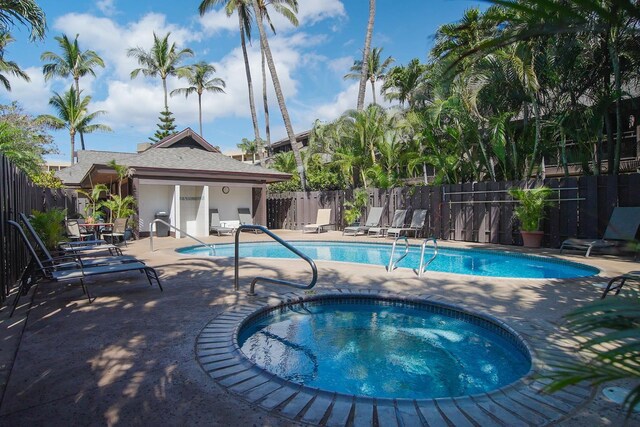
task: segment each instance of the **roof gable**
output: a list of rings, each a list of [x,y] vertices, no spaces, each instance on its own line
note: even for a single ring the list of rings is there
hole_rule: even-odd
[[[185,147],[201,149],[212,152],[220,153],[220,150],[210,144],[190,128],[187,128],[182,131],[166,137],[148,149],[150,150],[160,148],[172,148]]]

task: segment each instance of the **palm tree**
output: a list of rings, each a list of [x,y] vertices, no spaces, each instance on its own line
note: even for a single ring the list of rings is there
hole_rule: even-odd
[[[402,106],[407,102],[410,109],[413,107],[417,89],[419,89],[424,78],[427,69],[425,65],[420,63],[418,59],[414,58],[407,66],[397,66],[391,69],[387,75],[382,88],[383,93],[385,98],[389,100],[398,100]]]
[[[375,0],[369,0],[369,15],[364,47],[363,52],[363,58],[361,64],[360,79],[357,103],[357,110],[360,111],[364,108],[364,102],[367,78],[367,73],[368,57],[370,53],[370,48],[373,30],[375,15]]]
[[[246,39],[250,40],[252,16],[252,9],[249,4],[249,0],[203,0],[199,7],[199,14],[201,16],[218,5],[224,5],[227,16],[229,17],[236,11],[238,15],[240,36],[248,88],[249,103],[253,126],[254,130],[255,140],[261,140],[260,135],[255,104],[251,74],[246,45]]]
[[[149,76],[154,77],[159,75],[162,80],[164,95],[164,110],[169,111],[168,107],[166,78],[169,76],[174,76],[182,67],[178,66],[184,58],[193,56],[193,51],[188,48],[178,50],[175,43],[169,43],[170,32],[160,39],[154,32],[153,35],[154,40],[153,45],[150,51],[146,51],[140,47],[133,48],[129,48],[127,52],[127,56],[136,58],[141,68],[134,69],[131,73],[131,79],[136,78],[141,71],[144,76]]]
[[[45,15],[43,11],[34,0],[0,0],[0,33],[8,32],[9,28],[14,25],[14,20],[30,28],[30,40],[32,41],[44,39],[45,32],[47,28]]]
[[[80,95],[79,81],[80,77],[90,74],[95,77],[94,67],[98,66],[104,68],[105,64],[101,57],[94,50],[81,51],[78,44],[78,35],[72,43],[64,33],[62,36],[54,37],[61,49],[62,55],[47,51],[41,54],[41,61],[51,61],[43,65],[43,73],[46,82],[55,76],[66,77],[72,76],[74,80],[76,93]],[[82,151],[85,147],[83,133],[80,132]]]
[[[381,53],[383,48],[375,47],[371,52],[368,58],[367,73],[366,77],[371,84],[373,97],[373,103],[376,104],[376,97],[375,82],[379,80],[384,80],[389,66],[394,62],[394,59],[390,56],[381,63]],[[356,60],[350,70],[352,72],[345,75],[344,78],[360,80],[361,76],[362,65],[361,60]]]
[[[298,4],[297,0],[273,0],[269,1],[263,0],[258,0],[259,8],[260,6],[258,19],[266,19],[273,33],[276,34],[275,28],[272,22],[268,12],[267,6],[270,5],[279,13],[285,17],[291,24],[297,27],[299,24],[296,14],[298,10]],[[262,83],[263,93],[263,101],[265,117],[265,125],[266,141],[269,154],[271,151],[270,128],[266,78],[266,58],[263,50],[261,50]]]
[[[224,89],[227,85],[222,78],[212,77],[216,70],[214,66],[202,61],[193,65],[179,69],[177,72],[178,78],[186,78],[190,86],[183,88],[176,89],[170,92],[172,97],[175,94],[184,94],[186,98],[191,94],[198,93],[199,119],[199,130],[200,136],[203,136],[202,127],[202,104],[201,99],[204,92],[224,93]]]
[[[306,184],[302,159],[300,152],[300,147],[296,139],[288,112],[275,66],[262,20],[256,20],[259,30],[262,50],[264,51],[269,69],[273,82],[274,88],[287,133],[296,161],[297,166],[300,176],[302,188],[306,190]],[[258,0],[252,0],[254,9],[259,10]]]
[[[75,134],[80,131],[87,133],[91,133],[98,130],[105,131],[112,131],[108,126],[101,124],[93,124],[91,123],[96,117],[106,112],[102,110],[90,113],[87,112],[87,107],[92,97],[87,96],[82,98],[75,91],[73,85],[69,90],[61,95],[55,92],[49,103],[56,111],[58,116],[46,115],[40,117],[56,129],[66,128],[70,131],[71,154],[71,164],[74,164],[75,142]]]
[[[252,164],[255,164],[256,156],[259,149],[258,144],[255,140],[248,140],[247,138],[243,138],[241,143],[236,146],[241,149],[245,155],[252,155]]]
[[[11,85],[5,74],[9,74],[23,79],[26,81],[30,81],[29,76],[20,68],[18,64],[13,61],[6,61],[4,58],[5,49],[8,44],[15,41],[8,32],[0,33],[0,83],[4,86],[7,91],[11,91]]]

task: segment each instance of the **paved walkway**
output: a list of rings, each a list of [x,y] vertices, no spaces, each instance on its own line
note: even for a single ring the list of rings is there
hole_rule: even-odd
[[[175,247],[191,245],[187,240],[155,239],[157,251],[150,253],[148,239],[131,243],[124,252],[141,258],[160,271],[164,292],[149,286],[144,277],[136,273],[87,281],[91,291],[97,298],[91,305],[83,296],[79,285],[41,284],[29,292],[13,318],[9,319],[7,306],[0,309],[0,426],[89,424],[94,425],[261,425],[280,426],[317,421],[328,423],[326,412],[319,418],[312,404],[304,405],[293,415],[282,412],[284,406],[269,410],[264,400],[252,401],[222,387],[200,366],[196,354],[196,340],[203,330],[216,316],[240,306],[255,303],[242,292],[234,292],[232,260],[180,256],[173,251]],[[532,280],[486,279],[433,272],[421,280],[409,269],[399,269],[388,275],[384,267],[318,262],[319,276],[318,291],[347,290],[357,292],[372,290],[412,296],[431,295],[443,301],[473,308],[500,318],[524,335],[540,337],[535,347],[542,352],[558,344],[556,332],[564,314],[574,307],[597,298],[602,290],[593,284],[606,282],[606,278],[637,268],[637,264],[605,257],[594,257],[587,261],[602,270],[599,277],[577,280]],[[426,410],[443,422],[458,425],[501,425],[495,411],[526,424],[557,424],[569,426],[600,425],[624,425],[624,415],[619,406],[606,400],[597,390],[589,390],[585,398],[569,406],[566,401],[581,393],[575,390],[567,396],[554,399],[562,411],[554,411],[547,403],[531,408],[531,396],[525,396],[520,403],[486,404],[481,412],[464,412],[465,401]],[[308,267],[301,261],[255,259],[242,261],[241,288],[246,290],[252,277],[259,274],[274,277],[291,277],[306,281]],[[388,419],[405,421],[406,407],[379,408]],[[261,298],[282,296],[291,289],[257,286]],[[317,235],[305,234],[306,239],[343,239],[340,233],[330,232]],[[302,238],[301,232],[278,231],[287,240]],[[265,236],[243,233],[241,241],[264,240]],[[637,413],[627,424],[640,426],[640,417]],[[209,237],[210,242],[231,241],[229,237]],[[557,249],[539,252],[558,257]],[[572,260],[584,262],[583,256],[567,256]],[[339,402],[329,400],[332,409]],[[481,247],[486,245],[454,245]],[[455,244],[442,241],[443,246]]]

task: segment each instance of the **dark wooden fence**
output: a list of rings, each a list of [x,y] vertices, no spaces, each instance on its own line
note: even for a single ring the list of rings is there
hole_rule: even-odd
[[[435,186],[395,188],[390,190],[370,189],[368,206],[384,206],[383,222],[388,225],[395,209],[429,209],[423,235],[442,239],[485,243],[522,244],[517,225],[513,217],[514,202],[506,190],[512,187],[523,187],[541,183],[523,182],[485,182]],[[545,238],[543,244],[547,247],[558,247],[564,238],[571,237],[591,238],[602,236],[615,206],[640,206],[640,174],[615,176],[591,176],[545,180],[543,184],[558,190],[557,203],[548,209],[544,225]],[[345,224],[343,219],[344,201],[352,198],[350,191],[325,191],[270,194],[267,200],[268,228],[300,229],[305,225],[315,222],[317,210],[321,208],[332,208],[333,219],[337,229],[341,229]]]
[[[0,155],[0,284],[1,288],[0,295],[0,303],[4,302],[10,291],[28,262],[28,257],[24,245],[14,231],[5,221],[10,220],[17,220],[18,214],[22,212],[29,214],[33,209],[42,211],[52,207],[68,208],[69,213],[75,212],[76,203],[74,194],[70,191],[46,189],[34,185],[25,174],[12,165],[4,156]]]

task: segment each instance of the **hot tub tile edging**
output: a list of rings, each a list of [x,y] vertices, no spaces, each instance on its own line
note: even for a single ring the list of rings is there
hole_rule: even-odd
[[[469,313],[465,304],[458,304],[417,296],[380,291],[370,293],[356,292],[338,288],[337,291],[310,294],[296,293],[294,298],[280,299],[276,304],[258,301],[242,305],[242,313],[232,309],[222,312],[208,323],[198,336],[195,348],[197,361],[205,372],[217,383],[232,393],[271,412],[289,419],[310,422],[318,420],[318,414],[305,415],[318,396],[334,395],[320,420],[347,420],[342,413],[332,417],[332,411],[338,399],[343,403],[339,406],[344,413],[345,401],[351,402],[349,413],[365,410],[368,405],[372,408],[371,417],[376,417],[378,405],[384,405],[385,421],[389,421],[390,407],[398,420],[410,416],[412,420],[420,419],[422,423],[428,423],[424,410],[440,402],[455,419],[460,415],[475,422],[485,419],[488,409],[495,405],[499,407],[493,417],[508,425],[520,419],[518,412],[514,413],[514,406],[528,413],[538,426],[555,422],[569,414],[567,406],[573,407],[573,411],[587,403],[593,394],[589,387],[581,385],[575,387],[576,394],[566,391],[558,396],[540,394],[540,389],[544,384],[540,377],[545,365],[535,348],[544,341],[539,337],[521,333],[503,321],[485,313]],[[437,305],[444,314],[454,311],[481,321],[494,324],[497,330],[502,330],[523,345],[531,360],[531,369],[525,376],[513,383],[488,393],[450,398],[426,399],[398,399],[374,398],[335,393],[290,382],[263,369],[249,360],[241,353],[237,338],[239,330],[250,320],[278,309],[285,309],[290,305],[308,302],[328,301],[337,297],[367,301],[383,299],[418,305]],[[205,365],[213,363],[211,356],[221,349],[229,349],[229,358],[220,360],[238,359],[238,363],[229,367],[209,370]],[[289,415],[295,408],[284,409],[300,394],[311,397],[294,416]],[[399,404],[405,409],[413,404],[417,419],[402,411]],[[214,329],[217,341],[212,343],[208,333]],[[440,413],[428,415],[444,417],[454,423],[440,408]],[[235,323],[225,316],[230,310],[234,315]],[[529,406],[542,405],[538,412]],[[285,396],[283,400],[274,406],[274,401]],[[540,395],[541,399],[536,399],[530,394]],[[366,414],[359,413],[360,417],[368,418]],[[279,406],[283,406],[280,410],[272,411]],[[568,400],[567,393],[574,402]],[[553,396],[545,401],[545,396]],[[463,406],[455,402],[465,402]],[[211,344],[220,347],[210,348]],[[267,405],[260,405],[263,400]]]

